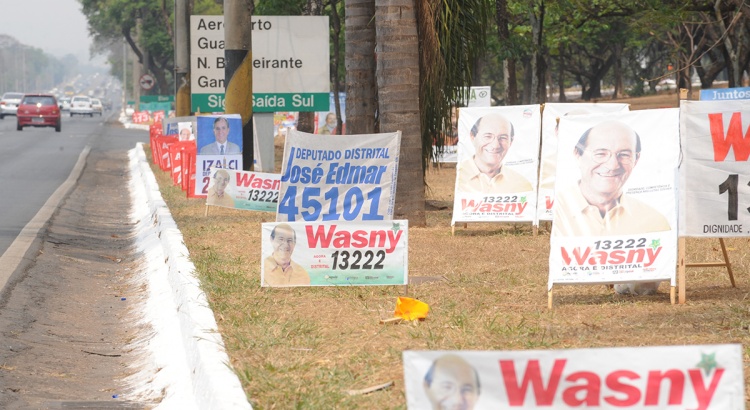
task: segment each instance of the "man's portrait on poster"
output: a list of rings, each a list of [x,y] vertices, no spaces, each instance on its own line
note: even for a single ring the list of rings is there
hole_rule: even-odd
[[[480,117],[471,128],[469,137],[474,150],[472,157],[464,160],[458,165],[457,174],[457,191],[461,192],[494,194],[499,193],[512,193],[532,191],[532,185],[524,176],[504,165],[504,161],[515,139],[515,132],[513,124],[500,113],[492,113]]]
[[[573,184],[557,185],[553,231],[559,236],[590,236],[623,235],[663,231],[667,231],[671,229],[666,217],[650,205],[625,193],[623,188],[642,157],[640,136],[628,125],[619,121],[605,121],[590,128],[583,133],[575,146],[573,154],[580,173],[580,179]]]
[[[224,169],[217,169],[213,175],[213,184],[209,187],[207,195],[207,205],[213,205],[234,208],[235,204],[233,198],[225,191],[230,181],[230,175],[228,171]]]
[[[481,386],[478,372],[463,358],[454,354],[446,354],[434,360],[431,366],[424,376],[423,386],[433,410],[443,410],[450,409],[473,410],[481,392]]]
[[[307,271],[300,265],[292,260],[292,255],[296,245],[296,233],[290,224],[280,223],[273,228],[270,235],[273,253],[264,260],[264,284],[270,286],[297,286],[310,285],[310,277]]]
[[[228,119],[225,117],[217,117],[213,123],[213,127],[214,141],[201,147],[199,153],[202,155],[228,155],[241,154],[240,146],[228,140],[230,132],[230,127]]]

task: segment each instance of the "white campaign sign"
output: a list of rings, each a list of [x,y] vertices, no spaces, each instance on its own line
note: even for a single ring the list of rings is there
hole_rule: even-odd
[[[699,409],[743,410],[745,407],[742,346],[738,344],[670,346],[551,350],[501,351],[403,351],[404,380],[408,409],[471,409],[475,410],[514,409],[568,409],[575,408],[598,409],[668,409],[672,410]]]
[[[537,208],[537,221],[552,221],[552,209],[554,202],[554,187],[556,171],[558,136],[558,121],[563,117],[573,115],[584,115],[607,112],[629,111],[629,105],[616,103],[545,103],[542,115],[541,159]]]
[[[737,100],[733,101],[681,101],[680,114],[681,139],[683,151],[683,158],[680,170],[680,235],[695,237],[750,237],[750,136],[747,132],[750,125],[750,100]]]
[[[457,222],[510,222],[533,221],[535,214],[540,123],[541,117],[539,105],[526,105],[480,108],[460,108],[458,123],[458,159],[452,221],[452,226]],[[472,129],[476,129],[479,134],[474,137]]]
[[[372,221],[392,219],[396,188],[401,135],[400,131],[392,133],[352,135],[317,135],[291,130],[285,141],[277,221]]]
[[[380,285],[408,285],[408,220],[389,220],[385,221],[318,222],[278,222],[262,224],[262,246],[261,287]]]
[[[679,156],[678,109],[659,109],[565,117],[560,120],[554,217],[550,238],[549,275],[549,289],[556,283],[608,283],[669,280],[674,284],[676,267],[677,223],[676,183]]]

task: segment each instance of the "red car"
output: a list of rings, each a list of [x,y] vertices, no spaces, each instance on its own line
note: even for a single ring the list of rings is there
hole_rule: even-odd
[[[48,94],[25,94],[18,107],[17,114],[17,130],[22,131],[24,126],[45,127],[54,127],[56,132],[61,132],[61,110],[54,95]]]

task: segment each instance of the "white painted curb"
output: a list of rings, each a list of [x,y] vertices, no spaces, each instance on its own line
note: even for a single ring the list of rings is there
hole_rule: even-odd
[[[146,343],[150,370],[148,386],[138,383],[134,388],[136,396],[163,396],[156,408],[169,409],[252,409],[238,378],[233,373],[212,311],[202,290],[181,234],[160,193],[158,185],[146,158],[142,142],[129,152],[130,188],[134,203],[131,218],[136,226],[138,251],[143,254],[148,295],[144,317],[154,331],[153,335],[136,343]]]

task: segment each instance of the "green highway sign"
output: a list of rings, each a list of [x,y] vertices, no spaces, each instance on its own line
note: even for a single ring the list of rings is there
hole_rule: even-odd
[[[330,103],[329,93],[255,93],[253,96],[253,112],[268,112],[289,111],[312,112],[329,111]],[[192,94],[191,110],[194,112],[224,112],[224,93],[207,93],[205,94]]]

